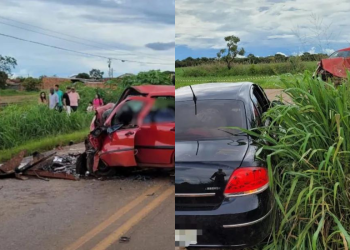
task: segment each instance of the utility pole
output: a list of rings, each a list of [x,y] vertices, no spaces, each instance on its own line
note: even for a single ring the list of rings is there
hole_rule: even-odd
[[[109,78],[113,78],[113,69],[111,68],[112,60],[113,59],[108,59],[108,63],[109,73]]]

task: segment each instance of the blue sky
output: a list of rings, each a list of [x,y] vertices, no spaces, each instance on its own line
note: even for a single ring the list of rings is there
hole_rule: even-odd
[[[135,73],[152,69],[174,70],[175,44],[174,40],[175,32],[175,4],[173,0],[69,0],[0,0],[0,33],[21,38],[81,52],[109,57],[142,62],[136,63],[117,61],[113,61],[112,65],[115,75],[127,73]],[[82,72],[87,72],[93,68],[103,70],[107,76],[108,69],[107,59],[80,55],[41,46],[0,36],[0,54],[4,56],[11,56],[17,59],[18,65],[13,72],[15,76],[27,76],[54,75],[65,77]],[[28,29],[87,44],[93,45],[93,47],[62,40],[29,31]],[[66,36],[28,25],[32,25],[70,35]],[[145,62],[160,63],[155,65],[145,63]],[[83,38],[77,41],[76,37]]]
[[[176,0],[175,12],[176,16],[176,59],[183,59],[190,56],[195,58],[204,56],[209,57],[215,57],[218,50],[225,47],[224,36],[235,35],[241,38],[241,46],[245,48],[247,54],[252,53],[258,56],[266,56],[280,53],[291,55],[305,52],[316,53],[321,52],[328,53],[341,48],[350,47],[350,27],[349,22],[350,2],[346,0],[323,1],[315,0],[246,0],[242,1],[210,0]]]

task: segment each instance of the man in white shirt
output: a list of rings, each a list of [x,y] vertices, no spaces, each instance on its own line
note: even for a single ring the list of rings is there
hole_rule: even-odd
[[[59,102],[59,98],[57,94],[55,93],[53,88],[50,89],[49,102],[49,108],[52,110],[56,108]]]

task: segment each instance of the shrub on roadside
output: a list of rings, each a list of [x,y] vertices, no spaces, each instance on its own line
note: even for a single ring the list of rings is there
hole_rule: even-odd
[[[47,109],[48,107],[41,105],[32,105],[24,106],[10,105],[1,111],[0,128],[0,150],[6,149],[21,145],[30,140],[38,139],[50,136],[68,133],[88,128],[92,119],[92,115],[85,112],[74,112],[69,116],[64,112],[60,113],[56,111]]]
[[[265,120],[269,117],[272,121],[270,126],[247,132],[256,137],[256,141],[260,146],[258,156],[267,162],[271,186],[274,192],[276,204],[282,219],[279,229],[272,234],[273,241],[263,248],[264,250],[281,249],[348,249],[350,245],[350,126],[350,90],[349,86],[350,82],[336,88],[332,85],[312,78],[310,73],[306,73],[302,81],[285,82],[286,88],[285,93],[291,97],[294,105],[286,105],[276,106],[270,109],[265,116]]]
[[[35,78],[29,77],[25,79],[22,84],[26,91],[36,91],[40,90],[41,82],[40,80]]]

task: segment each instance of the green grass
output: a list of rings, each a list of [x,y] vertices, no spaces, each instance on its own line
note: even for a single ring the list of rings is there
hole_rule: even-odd
[[[68,145],[70,141],[77,143],[84,141],[89,132],[88,128],[83,130],[74,132],[69,134],[53,136],[51,136],[38,140],[33,140],[29,141],[22,145],[12,148],[4,150],[0,150],[0,162],[6,161],[10,159],[21,151],[23,150],[27,150],[27,156],[35,152],[40,152],[48,150],[52,150],[54,148],[58,145],[62,145],[63,146]]]
[[[289,73],[295,74],[302,73],[306,70],[313,72],[317,66],[317,62],[302,62],[300,58],[296,58],[287,62],[282,63],[240,64],[235,64],[230,71],[223,62],[219,62],[190,67],[180,68],[175,68],[175,74],[176,78],[187,77],[225,77],[248,76],[268,76],[279,75]]]
[[[25,96],[23,95],[27,96],[36,95],[39,97],[40,92],[34,92],[22,91],[7,89],[0,89],[0,97],[3,96]]]
[[[246,81],[255,83],[266,89],[282,89],[286,87],[283,82],[283,78],[288,81],[291,81],[295,79],[295,77],[302,77],[299,75],[284,74],[279,76],[242,76],[220,77],[180,77],[176,78],[176,82],[175,87],[177,88],[185,86],[205,83],[226,82],[242,82]]]
[[[47,106],[39,105],[28,105],[24,106],[20,105],[10,105],[0,112],[1,117],[0,122],[0,150],[16,147],[27,143],[27,141],[38,140],[51,136],[67,134],[89,128],[93,114],[84,112],[74,112],[69,116],[64,112],[60,113],[53,110],[49,110]]]
[[[338,87],[312,78],[310,74],[305,74],[304,78],[291,81],[283,81],[286,87],[285,91],[293,101],[293,105],[278,105],[270,109],[265,115],[265,119],[271,119],[271,125],[248,132],[260,146],[257,157],[266,162],[269,172],[270,186],[274,193],[276,205],[281,215],[281,222],[279,230],[274,230],[271,243],[265,246],[263,250],[284,249],[312,250],[334,249],[349,249],[350,243],[350,106],[349,98],[350,94],[349,82]]]

